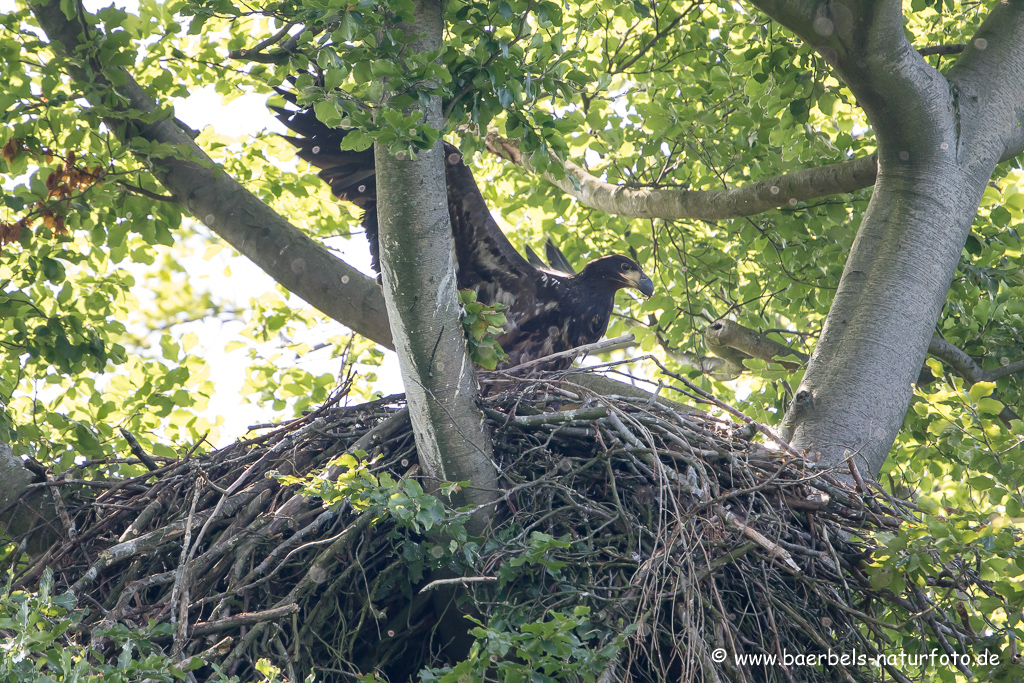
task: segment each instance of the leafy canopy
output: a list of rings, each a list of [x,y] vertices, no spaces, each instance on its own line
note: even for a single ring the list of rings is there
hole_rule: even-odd
[[[474,160],[476,176],[514,242],[538,245],[549,235],[576,265],[604,253],[628,253],[654,274],[658,292],[645,303],[623,295],[608,335],[633,331],[642,349],[675,364],[687,354],[704,355],[702,329],[724,315],[806,352],[813,349],[870,191],[822,199],[721,223],[625,219],[592,210],[522,169],[507,166],[484,152],[480,135],[492,129],[517,142],[534,170],[558,173],[569,158],[607,181],[633,187],[727,189],[766,177],[873,153],[873,133],[853,100],[819,55],[748,7],[728,3],[511,0],[447,3],[446,45],[439,55],[403,56],[412,0],[291,0],[245,3],[228,0],[141,0],[129,10],[112,6],[92,12],[62,0],[62,9],[90,25],[87,44],[113,88],[70,80],[23,3],[0,16],[3,195],[0,224],[0,439],[60,470],[128,451],[116,427],[125,425],[152,452],[170,456],[216,427],[203,408],[216,390],[185,321],[223,315],[242,321],[243,332],[231,344],[249,351],[247,395],[278,410],[299,410],[324,398],[337,382],[333,374],[314,375],[295,363],[310,347],[290,342],[268,356],[257,343],[275,338],[302,339],[323,317],[295,305],[281,292],[252,299],[244,310],[227,310],[224,292],[208,291],[179,266],[188,255],[222,246],[197,228],[153,178],[147,159],[179,152],[119,136],[106,121],[123,117],[110,107],[127,70],[164,108],[140,118],[169,116],[171,99],[210,85],[228,101],[244,93],[266,94],[297,75],[293,89],[327,124],[355,127],[348,144],[364,147],[375,141],[412,154],[447,134]],[[920,388],[882,476],[910,484],[935,509],[936,524],[898,539],[911,552],[892,555],[892,569],[934,560],[922,545],[936,542],[942,556],[981,556],[997,584],[990,613],[997,624],[1024,599],[1024,561],[1009,532],[1024,518],[1022,423],[996,419],[1003,406],[1021,409],[1020,377],[970,387],[935,360],[928,361],[938,380]],[[1020,228],[1024,215],[1021,169],[1004,163],[991,179],[938,326],[945,338],[993,369],[1021,358],[1024,300]],[[206,128],[196,140],[221,165],[280,213],[318,239],[358,232],[356,212],[334,202],[308,167],[294,164],[287,143],[265,131],[239,143]],[[777,423],[800,376],[774,366],[756,364],[738,383],[700,382],[764,422]],[[986,9],[975,3],[913,1],[905,26],[914,47],[966,42]],[[434,92],[445,98],[446,129],[437,132],[403,109]],[[361,363],[379,364],[380,352],[367,342],[336,334],[328,344]],[[952,61],[935,54],[927,59],[941,70]],[[954,521],[941,516],[943,509],[959,510]]]

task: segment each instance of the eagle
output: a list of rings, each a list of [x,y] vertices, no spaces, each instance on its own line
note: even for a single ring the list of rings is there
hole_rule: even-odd
[[[652,281],[632,259],[616,254],[591,260],[577,274],[559,249],[549,239],[546,246],[547,265],[527,246],[528,260],[515,249],[493,219],[478,186],[460,151],[453,145],[444,142],[448,205],[454,239],[458,288],[473,290],[482,304],[505,304],[507,321],[497,341],[509,357],[498,369],[507,368],[599,340],[607,330],[617,290],[631,287],[649,298],[655,289]],[[278,118],[295,136],[282,136],[297,148],[297,155],[319,169],[319,177],[329,185],[334,196],[363,209],[362,225],[370,245],[372,268],[380,274],[374,155],[372,148],[361,151],[343,150],[341,146],[348,129],[330,128],[318,120],[311,109],[272,108]],[[561,370],[572,364],[568,356],[544,365],[547,370]],[[277,90],[290,104],[297,102],[293,92]]]

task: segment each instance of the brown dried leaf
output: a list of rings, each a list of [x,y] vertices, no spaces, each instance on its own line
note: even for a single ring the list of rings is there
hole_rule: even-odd
[[[45,183],[46,187],[50,194],[55,194],[63,179],[63,172],[60,170],[54,170],[47,178]]]
[[[31,226],[31,220],[24,218],[12,225],[8,235],[8,244],[20,240],[23,228]]]
[[[12,162],[20,150],[20,141],[12,137],[3,145],[2,154],[3,158],[9,162]]]

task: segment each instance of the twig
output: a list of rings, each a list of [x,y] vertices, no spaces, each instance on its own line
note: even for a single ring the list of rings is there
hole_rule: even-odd
[[[136,456],[151,473],[161,468],[152,458],[147,455],[135,436],[121,426],[119,430],[129,445],[132,454]]]
[[[790,553],[771,541],[762,534],[741,520],[733,513],[720,506],[716,506],[716,512],[726,523],[739,531],[767,551],[773,557],[779,560],[785,568],[795,574],[801,574],[802,571],[792,558]]]
[[[504,374],[510,374],[529,368],[545,364],[558,359],[573,356],[584,353],[600,353],[613,351],[635,345],[635,336],[631,334],[626,334],[618,337],[580,346],[539,358],[508,368],[497,371]]]
[[[229,53],[229,58],[246,60],[253,59],[266,48],[282,40],[296,24],[298,22],[292,21],[288,21],[278,32],[258,43],[253,48],[232,50]]]
[[[965,44],[942,44],[940,45],[928,46],[920,48],[917,50],[919,54],[923,56],[936,55],[945,55],[960,54],[965,50],[966,46]]]
[[[299,604],[291,603],[274,608],[256,612],[242,613],[214,621],[200,622],[194,625],[192,632],[193,637],[198,637],[226,630],[232,630],[244,625],[249,625],[257,623],[276,620],[291,614],[297,613],[300,609]]]
[[[423,587],[419,592],[422,593],[444,586],[457,584],[462,585],[473,583],[479,583],[496,582],[499,577],[485,576],[473,576],[469,577],[458,577],[447,579],[439,579],[432,581]]]
[[[846,460],[851,474],[856,484],[857,490],[863,494],[867,494],[869,490],[861,477],[859,470],[851,453],[848,450],[844,456]]]
[[[185,638],[188,626],[189,585],[191,579],[188,570],[190,552],[192,548],[191,539],[191,532],[201,489],[201,479],[197,478],[193,484],[193,496],[185,527],[179,563],[175,573],[175,577],[170,600],[171,623],[176,625],[173,652],[176,654],[181,652],[185,644]]]

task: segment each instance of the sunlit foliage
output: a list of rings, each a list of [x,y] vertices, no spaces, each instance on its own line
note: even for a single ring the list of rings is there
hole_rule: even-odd
[[[292,89],[327,122],[358,128],[347,140],[364,147],[375,140],[415,154],[443,133],[471,156],[479,183],[515,243],[539,246],[549,235],[577,266],[602,253],[629,253],[652,273],[658,292],[645,302],[622,295],[609,335],[636,333],[641,348],[697,379],[697,371],[676,362],[686,354],[704,355],[702,329],[721,316],[758,329],[803,352],[812,352],[871,190],[830,197],[728,222],[629,220],[593,211],[531,174],[486,154],[479,135],[491,129],[515,140],[538,172],[571,159],[607,181],[632,187],[727,189],[762,178],[873,153],[874,135],[850,94],[819,55],[749,7],[729,3],[514,0],[448,2],[446,40],[439,62],[399,57],[410,0],[235,2],[231,0],[143,0],[129,11],[112,6],[92,13],[65,0],[61,6],[94,27],[89,42],[111,84],[83,87],[68,79],[24,4],[0,16],[0,92],[3,195],[0,222],[0,439],[58,469],[127,449],[116,428],[124,425],[159,455],[186,449],[216,427],[214,418],[199,415],[216,390],[184,322],[220,316],[239,321],[250,368],[244,394],[279,411],[299,411],[321,400],[348,375],[312,374],[296,362],[311,348],[300,341],[325,320],[280,292],[248,301],[240,311],[223,294],[190,280],[179,262],[220,245],[204,231],[201,236],[150,174],[145,159],[164,151],[135,138],[125,145],[112,130],[117,115],[109,108],[127,69],[160,102],[210,84],[227,100],[249,91],[275,97],[273,87]],[[936,380],[920,386],[883,475],[883,483],[930,501],[942,523],[928,529],[930,542],[942,538],[942,552],[983,558],[997,585],[993,614],[1024,601],[1024,559],[1015,548],[987,541],[991,528],[1022,525],[1023,423],[997,418],[1004,405],[1019,414],[1022,401],[1019,373],[973,389],[938,361],[930,361]],[[936,332],[990,369],[1018,361],[1024,354],[1024,271],[1021,266],[1024,184],[1019,162],[1002,163],[987,189]],[[197,135],[202,147],[271,206],[315,237],[359,235],[357,212],[333,202],[313,172],[295,161],[287,144],[270,133],[242,141],[222,139],[209,129]],[[700,377],[705,386],[765,422],[778,423],[801,373],[759,366],[731,384]],[[915,48],[968,41],[986,9],[977,3],[913,1],[906,27]],[[435,132],[401,108],[434,91],[444,96],[447,127]],[[340,333],[324,343],[356,362],[377,365],[382,352]],[[931,55],[928,62],[944,70],[956,57]],[[365,396],[374,389],[364,374],[355,387]],[[269,351],[258,343],[283,339]]]

